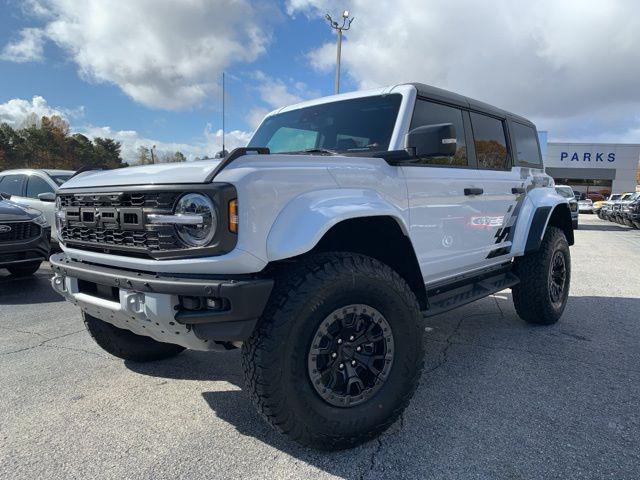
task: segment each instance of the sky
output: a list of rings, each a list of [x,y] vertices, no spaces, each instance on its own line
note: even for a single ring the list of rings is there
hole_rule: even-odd
[[[181,151],[190,158],[215,154],[221,147],[221,75],[224,70],[227,81],[227,148],[244,145],[263,116],[271,110],[292,103],[333,93],[336,37],[323,16],[328,12],[337,17],[346,7],[355,18],[343,44],[342,92],[413,81],[417,81],[458,92],[530,118],[554,141],[640,142],[640,4],[635,0],[489,0],[285,0],[279,1],[215,0],[0,0],[0,121],[19,126],[32,111],[39,115],[61,114],[75,131],[90,136],[108,136],[122,142],[124,160],[133,161],[137,147],[156,145],[157,152]]]

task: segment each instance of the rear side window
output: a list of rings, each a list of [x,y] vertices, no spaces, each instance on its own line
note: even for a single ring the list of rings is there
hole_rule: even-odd
[[[542,166],[542,162],[538,145],[537,136],[534,128],[513,121],[512,126],[515,139],[516,159],[518,163],[524,163]]]
[[[0,179],[0,191],[12,195],[18,196],[22,196],[22,188],[24,177],[24,175],[6,175]]]
[[[509,164],[505,132],[503,122],[498,119],[484,115],[471,112],[470,116],[472,125],[478,167],[482,169],[490,169],[503,170],[509,168]]]
[[[456,108],[419,99],[416,103],[410,130],[421,126],[448,123],[453,125],[456,132],[457,148],[454,156],[446,157],[430,157],[423,160],[428,164],[459,166],[468,166],[468,160],[462,111]]]
[[[52,187],[43,179],[37,176],[33,175],[33,176],[28,177],[27,189],[26,194],[27,197],[37,199],[40,193],[53,193],[54,191]]]

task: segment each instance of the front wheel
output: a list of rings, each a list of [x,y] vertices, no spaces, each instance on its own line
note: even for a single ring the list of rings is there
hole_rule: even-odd
[[[514,273],[520,278],[520,283],[512,288],[514,306],[519,316],[528,323],[544,325],[549,325],[557,322],[565,309],[568,297],[571,273],[570,254],[569,248],[565,235],[561,229],[550,226],[545,233],[540,248],[536,251],[516,259],[514,266]]]
[[[353,447],[377,436],[391,425],[406,407],[416,388],[423,365],[422,316],[415,296],[405,281],[392,269],[376,260],[361,255],[337,253],[317,255],[290,266],[276,277],[276,287],[256,330],[242,348],[242,362],[247,386],[253,402],[266,420],[276,428],[301,444],[324,450],[335,450]]]

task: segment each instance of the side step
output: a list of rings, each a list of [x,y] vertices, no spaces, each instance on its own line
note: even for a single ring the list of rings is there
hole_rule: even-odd
[[[519,278],[511,272],[505,272],[499,274],[479,279],[473,279],[464,285],[456,284],[452,285],[451,288],[441,287],[427,292],[429,307],[424,313],[425,317],[430,317],[472,302],[504,289],[509,288],[519,283]]]

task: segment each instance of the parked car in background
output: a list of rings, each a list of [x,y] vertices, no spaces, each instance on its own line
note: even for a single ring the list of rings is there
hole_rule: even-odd
[[[605,200],[605,196],[599,193],[595,192],[590,192],[586,194],[586,198],[588,198],[594,202],[603,201]]]
[[[620,201],[620,211],[621,223],[633,228],[635,226],[630,216],[630,206],[640,198],[640,192],[635,192],[625,199]]]
[[[556,185],[556,191],[568,200],[571,213],[572,226],[574,230],[578,229],[579,223],[579,213],[578,202],[575,196],[574,192],[570,186],[562,185]]]
[[[626,213],[626,218],[630,221],[632,226],[636,228],[640,229],[640,198],[636,198],[635,200],[628,205],[628,209]]]
[[[598,214],[599,218],[606,220],[610,220],[610,216],[612,212],[612,207],[614,203],[621,198],[623,194],[611,194],[608,198],[602,205]]]
[[[20,169],[0,172],[0,191],[11,195],[12,202],[39,210],[43,213],[52,230],[52,239],[57,244],[57,232],[54,219],[55,209],[55,194],[59,187],[74,174],[74,171],[66,170],[40,169]]]
[[[578,201],[578,209],[580,213],[588,213],[593,214],[593,203],[591,199],[587,198]]]
[[[0,269],[7,269],[12,275],[30,275],[37,271],[42,261],[49,257],[51,228],[41,212],[31,208],[21,206],[0,195]]]
[[[612,202],[611,206],[611,210],[609,214],[609,220],[620,224],[624,224],[622,217],[622,205],[634,194],[630,192],[622,194],[620,198]]]
[[[606,202],[606,198],[605,198],[602,200],[594,201],[593,204],[593,212],[599,216],[600,218],[600,212]]]

